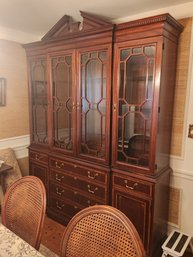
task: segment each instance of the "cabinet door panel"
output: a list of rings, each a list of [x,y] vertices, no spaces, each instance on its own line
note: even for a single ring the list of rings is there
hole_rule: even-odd
[[[31,95],[31,119],[32,124],[31,129],[32,131],[31,140],[33,143],[44,144],[48,144],[48,122],[47,124],[48,116],[48,107],[47,86],[47,72],[46,59],[44,58],[36,58],[38,59],[34,59],[30,60],[30,81],[31,89],[30,87]]]
[[[134,225],[138,232],[141,238],[146,249],[148,249],[149,241],[149,229],[150,223],[149,225],[150,206],[150,202],[147,200],[142,199],[132,195],[127,194],[117,190],[114,190],[113,202],[113,206],[114,206],[123,212],[131,221]]]
[[[146,169],[150,167],[152,135],[152,122],[154,113],[153,112],[154,87],[156,71],[156,43],[140,41],[139,44],[132,45],[132,42],[121,46],[117,45],[115,49],[116,55],[115,83],[114,102],[113,122],[116,133],[116,138],[113,143],[113,150],[114,162],[122,164],[139,166]]]
[[[33,175],[41,179],[44,184],[44,185],[47,190],[47,177],[48,171],[47,167],[45,167],[41,165],[31,162],[30,163],[30,171],[31,175]]]
[[[74,99],[73,90],[76,91],[74,87],[72,75],[73,69],[73,58],[72,54],[62,54],[64,55],[55,56],[51,57],[52,77],[52,95],[53,117],[53,146],[63,150],[67,153],[74,153],[74,139],[75,127],[74,108],[75,104]]]
[[[88,52],[83,52],[79,53],[79,72],[80,72],[78,109],[79,113],[78,118],[79,142],[79,147],[78,152],[81,157],[90,159],[102,162],[108,162],[109,156],[109,135],[110,101],[110,54],[109,49],[100,49],[96,50],[92,50]]]

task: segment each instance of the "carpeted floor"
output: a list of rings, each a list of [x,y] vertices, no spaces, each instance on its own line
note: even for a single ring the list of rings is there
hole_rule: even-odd
[[[60,254],[60,245],[63,233],[64,233],[65,227],[62,225],[58,223],[47,217],[45,219],[44,229],[42,238],[41,243],[42,246],[43,244],[43,249],[40,248],[40,252],[46,256],[49,257],[54,257]],[[46,248],[53,252],[55,254],[49,253],[45,254],[41,251],[43,251],[47,250],[44,248]]]

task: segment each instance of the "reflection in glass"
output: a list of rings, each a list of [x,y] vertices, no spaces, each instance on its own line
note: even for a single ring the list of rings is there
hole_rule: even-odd
[[[32,117],[33,121],[32,136],[32,140],[37,143],[42,143],[47,145],[48,141],[47,110],[47,84],[46,63],[45,59],[37,59],[39,60],[35,60],[31,61],[30,65],[31,69],[31,78],[32,100]]]
[[[95,157],[105,158],[105,130],[106,108],[106,71],[107,51],[96,51],[81,55],[81,140],[80,153],[87,155],[91,155]]]
[[[149,165],[150,132],[153,91],[153,84],[155,65],[155,46],[154,45],[142,46],[135,48],[121,49],[120,59],[119,90],[119,105],[118,128],[118,161],[146,167]]]
[[[72,56],[63,56],[57,57],[52,58],[52,76],[53,110],[53,116],[54,138],[54,146],[70,151],[72,151],[73,142],[72,141],[72,133],[73,129],[72,118],[73,105],[72,94]]]
[[[126,68],[126,90],[125,88],[126,93],[125,97],[129,105],[130,104],[139,104],[143,101],[145,100],[146,94],[146,77],[147,65],[145,56],[141,55],[136,55],[138,56],[132,56],[127,60],[125,70]]]

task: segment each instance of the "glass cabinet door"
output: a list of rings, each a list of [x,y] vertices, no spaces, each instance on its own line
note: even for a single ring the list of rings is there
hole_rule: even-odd
[[[117,129],[116,156],[117,161],[120,162],[145,167],[149,167],[150,142],[151,132],[151,121],[153,97],[155,65],[155,54],[156,50],[155,45],[140,45],[142,46],[123,48],[119,50],[119,60],[118,64],[119,70],[117,90],[117,102],[116,111],[117,115],[116,119]]]
[[[52,94],[53,116],[53,145],[58,148],[67,151],[65,152],[73,153],[73,144],[74,142],[73,137],[74,129],[73,114],[74,104],[72,90],[72,56],[70,53],[69,55],[57,56],[51,58],[52,76]]]
[[[37,143],[44,144],[48,144],[48,125],[47,121],[48,109],[47,85],[47,76],[46,63],[46,59],[42,58],[43,59],[34,59],[30,61],[30,65],[31,85],[31,102],[32,124],[32,142]]]
[[[107,115],[109,108],[110,89],[109,85],[110,75],[107,79],[107,69],[108,51],[104,50],[100,50],[80,54],[80,103],[78,103],[80,106],[79,111],[80,115],[79,120],[79,134],[80,141],[79,148],[79,154],[86,157],[92,158],[99,159],[103,161],[107,158],[108,153],[107,148],[107,138],[106,134],[107,130]],[[107,100],[107,92],[109,96]]]

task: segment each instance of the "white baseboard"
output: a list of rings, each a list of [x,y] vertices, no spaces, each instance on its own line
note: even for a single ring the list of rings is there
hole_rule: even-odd
[[[12,148],[15,152],[17,160],[23,158],[28,157],[28,151],[27,147],[29,146],[30,140],[30,136],[28,135],[23,135],[25,136],[13,137],[4,139],[0,139],[0,149]]]

